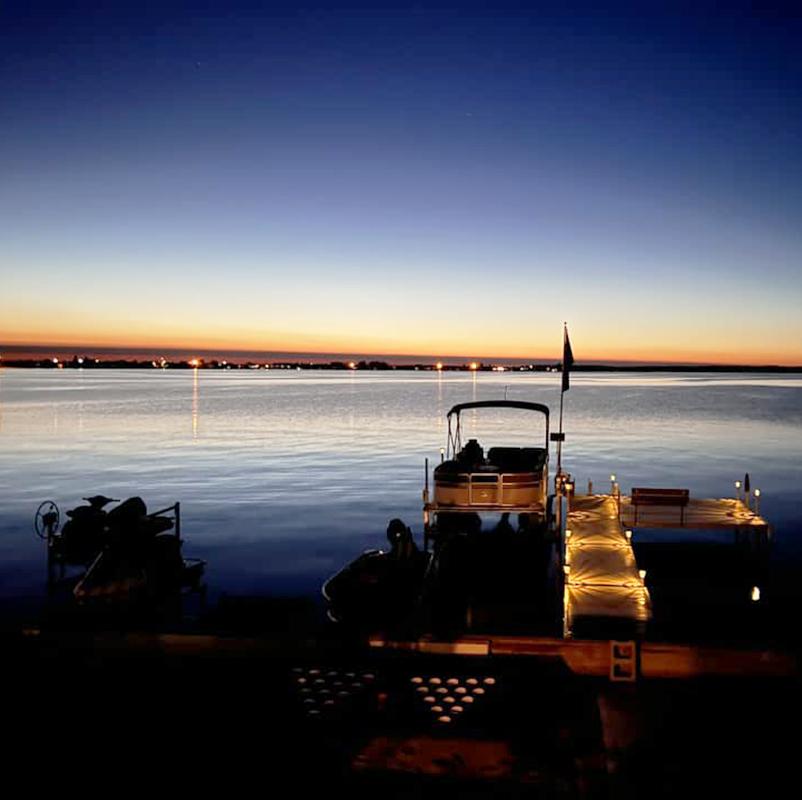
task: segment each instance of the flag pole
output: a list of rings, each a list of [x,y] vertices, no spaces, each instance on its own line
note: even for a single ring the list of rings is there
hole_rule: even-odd
[[[564,396],[569,387],[569,373],[574,361],[567,330],[567,322],[564,322],[564,332],[561,377],[560,412],[559,424],[558,443],[557,481],[561,483],[563,478],[562,469],[562,446],[564,437],[563,426]]]
[[[561,387],[560,402],[559,429],[558,448],[557,476],[559,477],[562,475],[561,460],[563,436],[563,410],[564,396],[565,392]]]

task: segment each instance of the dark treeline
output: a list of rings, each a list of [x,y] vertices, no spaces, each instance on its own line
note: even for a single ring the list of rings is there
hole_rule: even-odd
[[[54,357],[33,359],[0,359],[0,367],[55,369],[249,369],[384,371],[428,371],[561,372],[561,363],[496,364],[481,362],[468,362],[461,364],[427,363],[392,364],[385,361],[319,361],[234,362],[216,359],[173,360],[161,358],[152,360],[116,359],[100,359],[75,355],[72,359],[59,359]],[[654,364],[587,364],[575,363],[572,367],[572,372],[608,372],[641,373],[670,372],[699,373],[802,373],[802,366],[756,365]]]

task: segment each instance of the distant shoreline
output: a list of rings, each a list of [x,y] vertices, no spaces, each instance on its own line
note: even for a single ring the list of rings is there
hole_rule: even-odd
[[[395,363],[374,360],[368,361],[233,361],[213,359],[168,360],[100,359],[77,356],[71,359],[46,358],[28,359],[0,359],[0,367],[23,369],[177,369],[267,370],[398,371],[463,372],[561,372],[561,363],[484,362],[477,361],[460,364],[431,362]],[[575,373],[598,373],[603,372],[626,373],[762,373],[797,374],[802,373],[802,366],[756,365],[717,365],[683,364],[629,365],[575,363],[570,370]]]

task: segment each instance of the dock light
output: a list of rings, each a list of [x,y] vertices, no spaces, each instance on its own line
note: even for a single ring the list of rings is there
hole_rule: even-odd
[[[625,534],[627,541],[631,541],[633,533],[632,530],[627,530],[626,529]]]
[[[639,577],[640,575],[641,580],[645,582],[645,580],[647,572],[645,569],[642,569],[638,571]]]
[[[611,474],[610,477],[611,482],[615,482],[616,480],[616,476],[615,474]]]
[[[751,592],[751,600],[754,602],[758,602],[760,599],[760,588],[757,586],[753,586]]]
[[[565,538],[568,539],[572,536],[572,530],[570,529],[566,529],[565,534]]]
[[[566,565],[563,567],[564,573],[566,576],[570,575],[570,569],[571,571],[570,565]]]
[[[759,514],[759,504],[761,493],[760,489],[755,488],[753,495],[755,499],[754,508],[754,512],[756,515]]]
[[[445,448],[441,447],[440,450],[441,464],[444,460],[445,452]]]

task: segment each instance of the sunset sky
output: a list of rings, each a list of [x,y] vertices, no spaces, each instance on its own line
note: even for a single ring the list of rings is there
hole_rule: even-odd
[[[33,3],[13,0],[0,4],[0,346],[46,345],[403,354],[525,358],[559,356],[562,321],[568,320],[577,360],[632,360],[802,364],[802,17],[702,2],[675,4],[672,13],[644,16],[645,4],[382,3],[120,2]]]

